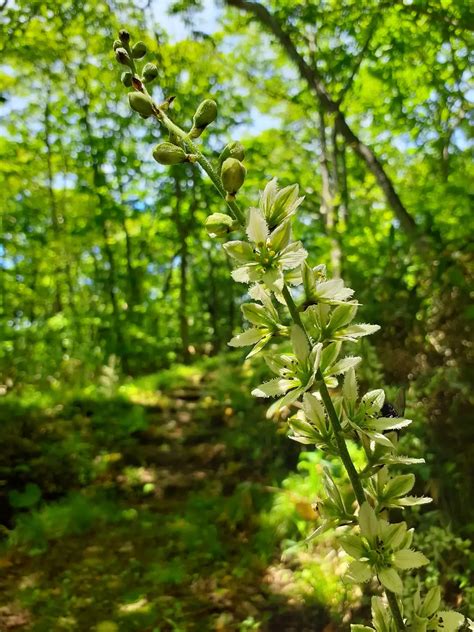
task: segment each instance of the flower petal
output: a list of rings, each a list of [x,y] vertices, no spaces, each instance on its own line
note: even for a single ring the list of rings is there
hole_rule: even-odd
[[[284,394],[291,388],[298,386],[299,382],[296,380],[280,378],[273,378],[252,390],[251,394],[256,397],[270,397]]]
[[[250,241],[256,244],[264,244],[269,236],[269,231],[267,222],[261,210],[257,208],[250,208],[247,230],[247,235]]]
[[[306,258],[308,254],[306,250],[302,246],[301,242],[297,241],[292,243],[283,250],[279,258],[279,263],[283,269],[288,270],[295,268],[303,263]]]
[[[370,540],[376,537],[378,533],[378,521],[374,510],[367,501],[362,504],[359,513],[359,522],[361,534],[366,537]]]
[[[254,261],[254,255],[253,250],[251,246],[248,242],[240,241],[231,241],[224,244],[223,246],[228,255],[230,256],[240,263],[248,263]]]

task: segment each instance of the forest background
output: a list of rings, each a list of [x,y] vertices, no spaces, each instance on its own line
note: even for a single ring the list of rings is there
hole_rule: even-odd
[[[318,522],[312,503],[319,490],[323,457],[286,441],[285,421],[269,422],[249,393],[264,369],[243,363],[243,353],[228,351],[227,342],[240,327],[245,288],[230,281],[230,264],[222,248],[203,229],[206,216],[223,210],[210,182],[191,165],[163,169],[152,160],[150,149],[160,136],[157,127],[131,115],[111,48],[120,26],[145,40],[159,69],[155,98],[174,96],[173,117],[188,123],[202,98],[213,97],[220,114],[205,136],[217,156],[228,140],[240,140],[246,148],[247,178],[240,197],[246,206],[255,205],[266,181],[277,175],[281,186],[298,182],[305,199],[296,229],[314,265],[323,263],[357,292],[362,320],[382,325],[379,334],[358,345],[364,385],[406,392],[407,416],[415,420],[405,449],[427,460],[416,468],[419,492],[433,496],[434,504],[410,512],[418,533],[418,545],[434,561],[412,581],[441,582],[446,603],[472,616],[474,556],[470,548],[474,520],[468,493],[474,488],[472,416],[472,231],[472,37],[474,14],[465,0],[273,2],[212,1],[0,1],[0,222],[0,521],[2,525],[0,629],[63,630],[259,630],[345,628],[354,611],[367,614],[367,596],[339,581],[346,560],[332,550],[330,536],[308,547],[297,546]]]

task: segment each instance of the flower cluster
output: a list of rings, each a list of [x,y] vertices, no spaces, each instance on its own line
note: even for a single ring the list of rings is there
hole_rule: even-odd
[[[353,356],[340,357],[346,345],[378,330],[378,326],[354,322],[359,308],[352,291],[341,279],[328,279],[324,265],[310,266],[304,245],[292,237],[292,221],[303,200],[296,184],[279,189],[277,179],[270,180],[264,188],[257,206],[244,211],[237,202],[237,196],[245,180],[244,147],[236,140],[227,144],[213,165],[195,143],[217,116],[217,103],[208,98],[198,106],[187,132],[168,117],[174,96],[159,104],[154,102],[145,85],[158,76],[158,69],[145,65],[139,75],[134,62],[146,54],[146,46],[139,41],[131,48],[129,34],[122,30],[114,46],[117,61],[130,68],[121,81],[135,90],[129,94],[130,106],[144,118],[154,117],[169,134],[169,138],[154,148],[153,157],[162,164],[192,163],[201,166],[227,205],[227,213],[214,213],[207,218],[206,227],[211,237],[225,237],[238,230],[237,238],[224,244],[224,249],[236,266],[231,274],[235,281],[249,285],[248,292],[251,300],[241,306],[249,327],[232,338],[229,344],[235,347],[251,347],[248,358],[265,350],[265,359],[274,377],[253,389],[252,394],[260,398],[275,398],[266,415],[286,419],[290,438],[306,445],[312,445],[341,460],[352,486],[353,500],[344,499],[327,468],[324,473],[324,493],[317,503],[320,522],[312,536],[334,527],[342,546],[353,559],[346,576],[348,580],[364,583],[376,579],[385,590],[388,606],[378,597],[372,600],[373,628],[353,625],[353,632],[406,630],[408,624],[413,632],[429,630],[455,630],[463,620],[457,613],[439,612],[439,591],[431,590],[425,598],[415,597],[413,619],[409,623],[403,615],[401,571],[417,568],[429,562],[423,554],[411,549],[413,533],[404,522],[392,523],[387,519],[389,507],[402,508],[431,501],[408,495],[416,482],[413,474],[392,474],[391,467],[423,462],[397,453],[397,432],[411,424],[409,420],[392,414],[382,389],[372,390],[359,398],[355,369],[361,358]],[[364,447],[366,464],[358,472],[345,443],[354,439]]]

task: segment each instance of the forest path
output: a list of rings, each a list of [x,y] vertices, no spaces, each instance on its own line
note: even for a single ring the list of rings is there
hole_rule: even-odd
[[[104,400],[78,399],[58,414],[80,432],[81,442],[89,447],[89,482],[79,487],[64,483],[64,495],[26,513],[10,538],[13,543],[0,561],[0,630],[127,632],[210,631],[314,632],[323,629],[328,620],[322,606],[294,596],[292,570],[279,561],[277,527],[261,521],[275,501],[270,489],[281,476],[288,456],[274,428],[265,425],[263,410],[248,397],[245,382],[213,373],[189,376],[176,385],[155,387],[127,385],[119,395]],[[49,426],[56,428],[61,419],[48,420]],[[64,458],[80,458],[71,453]]]

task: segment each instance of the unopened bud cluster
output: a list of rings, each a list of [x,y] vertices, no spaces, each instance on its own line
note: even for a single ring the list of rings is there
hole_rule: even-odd
[[[120,64],[128,67],[130,69],[121,73],[121,82],[126,87],[130,87],[134,86],[134,78],[137,85],[149,83],[158,77],[158,69],[156,65],[152,63],[146,63],[143,68],[140,76],[137,72],[135,60],[140,60],[147,54],[147,46],[143,41],[139,41],[131,46],[131,37],[127,30],[123,29],[119,31],[119,38],[113,42],[113,47],[116,61]]]

